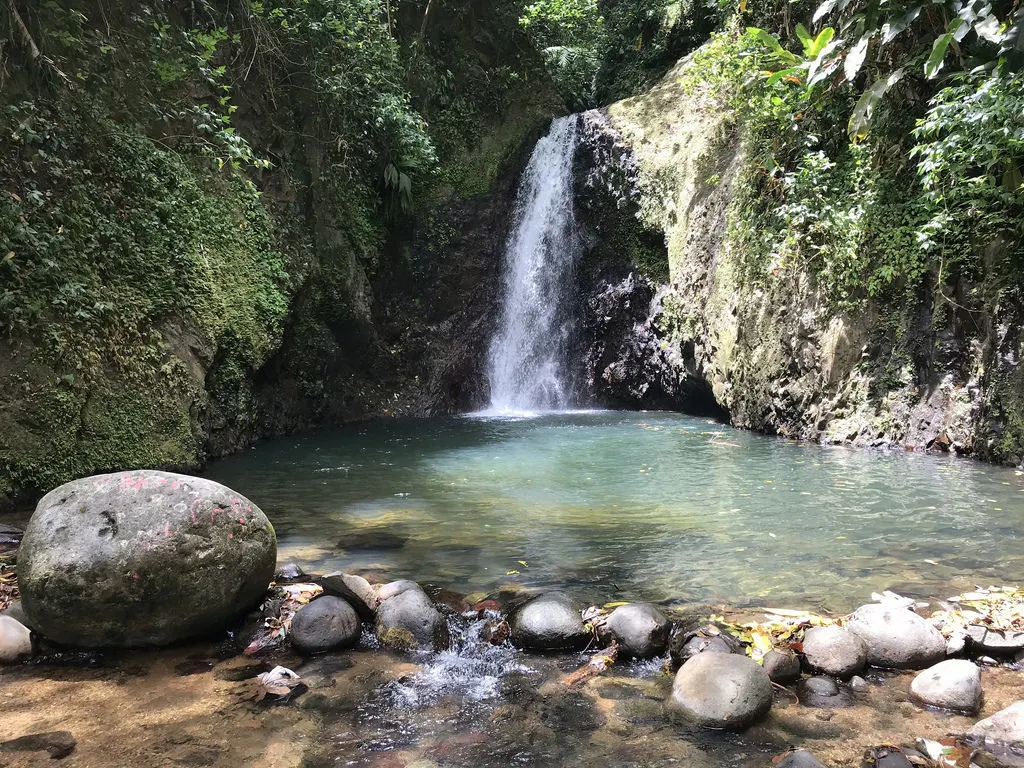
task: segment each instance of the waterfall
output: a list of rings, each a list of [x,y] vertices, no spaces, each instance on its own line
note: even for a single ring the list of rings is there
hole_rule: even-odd
[[[569,307],[576,261],[581,249],[576,226],[573,197],[573,159],[577,143],[577,116],[555,119],[548,135],[537,143],[519,186],[510,236],[506,245],[500,315],[488,356],[488,375],[491,391],[491,412],[514,412],[563,409],[570,405],[571,395],[565,368],[572,319]]]

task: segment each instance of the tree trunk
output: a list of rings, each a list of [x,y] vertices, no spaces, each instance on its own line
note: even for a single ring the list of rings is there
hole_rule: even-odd
[[[427,8],[426,8],[423,19],[419,36],[421,40],[424,38],[430,17],[435,5],[436,0],[428,0]]]
[[[14,0],[8,0],[8,7],[14,23],[19,30],[23,46],[28,50],[30,61],[35,62],[40,56],[40,52],[29,30],[15,5]]]

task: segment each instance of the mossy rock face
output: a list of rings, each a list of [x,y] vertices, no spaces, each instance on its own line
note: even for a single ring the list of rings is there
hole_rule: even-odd
[[[231,620],[259,602],[273,577],[276,561],[276,535],[264,513],[248,499],[217,483],[200,478],[155,471],[139,471],[95,476],[71,482],[52,491],[41,500],[25,532],[18,559],[18,575],[24,608],[35,630],[61,644],[89,648],[157,646],[224,628]]]

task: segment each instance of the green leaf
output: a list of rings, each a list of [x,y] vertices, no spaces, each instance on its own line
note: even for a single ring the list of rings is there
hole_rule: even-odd
[[[945,55],[953,38],[953,32],[947,32],[937,38],[933,45],[932,51],[924,66],[924,71],[927,78],[931,79],[935,77],[941,69]]]
[[[803,67],[792,67],[780,70],[773,73],[767,78],[766,85],[771,86],[788,77],[796,77],[802,84],[805,71]]]
[[[805,51],[807,58],[814,58],[818,57],[834,38],[835,32],[834,28],[830,27],[825,27],[812,42],[809,48],[805,47]]]
[[[836,7],[838,0],[825,0],[816,10],[811,21],[815,23],[828,14]]]
[[[802,45],[804,46],[805,50],[812,44],[813,38],[803,24],[797,23],[795,28],[795,32]]]
[[[900,68],[888,76],[877,80],[871,86],[861,97],[855,107],[849,123],[849,135],[851,140],[856,142],[866,137],[875,106],[892,86],[896,84],[904,76],[904,69]]]
[[[867,51],[872,38],[872,33],[866,32],[847,54],[844,64],[844,73],[846,78],[849,82],[853,82],[861,68],[866,57]]]
[[[917,19],[921,12],[923,6],[915,6],[901,16],[891,18],[884,23],[882,27],[882,37],[881,44],[885,45],[892,41],[894,38],[904,31]]]

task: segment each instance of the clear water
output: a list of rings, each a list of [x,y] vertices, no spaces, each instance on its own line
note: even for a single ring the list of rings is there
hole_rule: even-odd
[[[581,248],[577,232],[574,209],[572,164],[577,142],[577,116],[555,119],[548,135],[537,143],[520,183],[512,226],[504,257],[502,298],[498,324],[488,355],[488,377],[491,389],[491,410],[495,413],[542,409],[563,409],[569,405],[571,396],[564,369],[573,318],[565,298],[572,293],[574,272]]]
[[[412,578],[466,592],[490,592],[504,585],[566,588],[582,600],[646,599],[666,604],[708,602],[744,606],[766,605],[846,611],[885,588],[924,597],[943,597],[981,583],[1020,581],[1024,557],[1020,540],[1024,479],[1013,471],[953,458],[820,447],[734,430],[720,424],[669,413],[579,412],[518,419],[467,417],[373,423],[272,442],[211,465],[208,474],[251,498],[270,516],[278,533],[280,562],[294,562],[314,572],[342,569],[378,572],[382,578]]]

